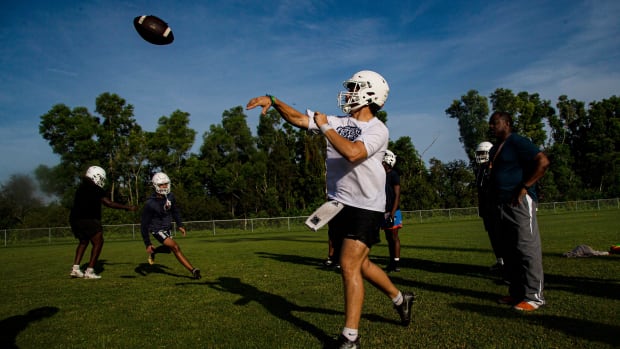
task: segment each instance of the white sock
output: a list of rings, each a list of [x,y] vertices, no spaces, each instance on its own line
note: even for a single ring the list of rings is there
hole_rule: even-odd
[[[397,296],[396,297],[392,299],[393,303],[397,306],[399,306],[403,303],[403,299],[402,292],[399,291]]]
[[[90,268],[90,267],[86,269],[86,272],[89,273],[94,273],[94,268]]]
[[[398,262],[400,259],[401,258],[394,258],[394,261]]]
[[[342,332],[343,336],[345,336],[348,340],[353,341],[354,341],[357,339],[358,335],[358,329],[353,329],[345,327]]]
[[[73,270],[80,270],[80,266],[78,265],[73,265]]]

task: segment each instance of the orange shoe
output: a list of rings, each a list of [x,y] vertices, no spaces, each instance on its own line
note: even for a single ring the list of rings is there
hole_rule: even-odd
[[[532,301],[522,301],[514,306],[513,309],[524,312],[532,312],[538,309],[539,305]]]

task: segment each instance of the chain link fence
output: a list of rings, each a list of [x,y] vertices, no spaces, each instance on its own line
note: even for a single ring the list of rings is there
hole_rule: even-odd
[[[210,236],[226,234],[235,234],[269,232],[280,231],[284,233],[289,232],[309,231],[304,222],[308,216],[298,216],[296,217],[255,218],[225,220],[189,221],[184,223],[189,235],[194,236]],[[75,244],[75,239],[69,226],[59,227],[16,229],[0,229],[3,247],[27,245],[62,244]],[[455,220],[470,220],[479,219],[477,206],[467,208],[438,209],[428,210],[402,211],[404,224],[408,224],[437,222]],[[589,211],[615,209],[620,209],[620,198],[608,199],[590,200],[544,203],[540,203],[538,209],[539,214],[558,214],[577,211]],[[104,225],[104,236],[107,241],[136,240],[141,242],[140,223],[130,224]]]

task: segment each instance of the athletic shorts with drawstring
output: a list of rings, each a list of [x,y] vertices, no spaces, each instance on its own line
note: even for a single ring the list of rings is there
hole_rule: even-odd
[[[349,206],[345,206],[328,224],[328,234],[338,252],[345,238],[354,240],[358,240],[362,242],[370,248],[375,244],[380,242],[380,229],[383,219],[383,212],[373,211]]]

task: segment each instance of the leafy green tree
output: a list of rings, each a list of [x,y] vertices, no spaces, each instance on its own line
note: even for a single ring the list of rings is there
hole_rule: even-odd
[[[124,100],[115,94],[103,93],[96,100],[96,112],[100,114],[103,120],[90,114],[86,108],[80,107],[72,109],[62,104],[57,104],[47,113],[41,117],[39,132],[48,142],[52,148],[53,152],[60,156],[60,164],[54,168],[38,167],[37,172],[37,178],[44,184],[43,189],[48,193],[59,195],[63,203],[68,204],[73,194],[71,189],[75,186],[88,166],[97,165],[101,166],[107,171],[107,182],[111,184],[113,201],[115,194],[120,193],[121,189],[125,191],[122,196],[131,197],[127,175],[123,173],[127,161],[131,156],[130,151],[135,148],[128,143],[131,138],[131,132],[140,130],[133,117],[133,106],[127,105]],[[120,185],[116,185],[118,180]]]
[[[620,97],[613,96],[598,102],[591,102],[587,115],[578,121],[576,141],[573,145],[572,150],[577,172],[585,185],[591,192],[593,197],[614,197],[620,195]]]
[[[115,195],[119,194],[125,197],[131,197],[131,177],[124,173],[127,162],[132,156],[129,151],[136,148],[129,144],[130,140],[136,140],[131,137],[132,131],[140,132],[141,128],[137,124],[133,116],[133,106],[116,94],[111,94],[106,92],[97,97],[95,111],[101,115],[103,120],[97,130],[98,147],[100,155],[99,159],[107,173],[107,182],[110,183],[111,191],[111,199],[115,201]]]
[[[529,94],[526,92],[521,92],[515,96],[510,89],[498,89],[491,95],[490,99],[493,107],[493,111],[504,111],[513,114],[514,123],[513,127],[514,131],[530,139],[536,144],[540,146],[544,145],[547,137],[544,128],[544,120],[555,113],[554,109],[550,106],[552,102],[545,100],[541,100],[538,94]]]
[[[571,153],[571,149],[576,140],[578,127],[577,128],[578,120],[585,118],[586,112],[583,102],[569,99],[564,95],[559,97],[558,102],[556,106],[559,113],[549,115],[548,120],[551,133],[551,138],[546,147],[546,152],[552,164],[547,173],[541,180],[539,184],[543,187],[542,191],[544,194],[540,201],[578,200],[582,196],[583,186],[580,178],[574,171],[575,162]]]
[[[429,182],[428,172],[422,159],[413,144],[410,137],[404,136],[389,144],[389,149],[394,152],[397,157],[394,169],[399,173],[401,184],[401,210],[414,210],[435,207],[437,204],[437,198]]]
[[[145,189],[144,185],[150,182],[150,174],[147,170],[147,166],[151,153],[147,145],[147,133],[143,132],[140,126],[136,126],[131,130],[127,140],[127,148],[123,153],[122,164],[120,165],[121,171],[124,175],[127,188],[127,193],[129,197],[128,201],[137,204],[141,203],[148,193]]]
[[[445,112],[450,118],[454,118],[458,120],[459,132],[460,135],[459,140],[463,145],[470,162],[475,161],[475,150],[478,144],[484,141],[489,141],[488,126],[488,119],[489,113],[488,102],[486,97],[479,95],[478,91],[474,90],[470,90],[466,95],[461,96],[461,100],[454,100],[449,108]]]
[[[37,188],[35,183],[31,177],[21,174],[15,174],[10,177],[6,184],[0,186],[0,218],[0,227],[5,228],[13,228],[23,226],[27,226],[27,217],[32,211],[38,209],[44,205],[41,197],[37,195]]]
[[[450,162],[446,166],[446,172],[449,180],[448,182],[450,186],[449,192],[451,194],[448,201],[445,205],[445,207],[471,207],[477,205],[477,190],[474,184],[475,182],[475,176],[471,168],[462,160],[455,160]]]
[[[434,195],[437,199],[438,206],[432,207],[433,208],[447,208],[446,204],[448,200],[448,196],[450,195],[449,190],[450,185],[448,179],[446,166],[438,159],[433,157],[429,161],[430,165],[429,170],[429,183]]]
[[[39,132],[51,147],[53,152],[60,156],[60,163],[53,168],[41,167],[37,170],[37,179],[45,184],[41,187],[47,194],[59,196],[64,203],[69,201],[67,195],[72,195],[70,189],[75,186],[81,173],[91,164],[98,164],[98,160],[101,156],[96,137],[99,126],[99,119],[91,115],[86,108],[82,107],[71,109],[63,104],[58,104],[40,118]]]
[[[295,148],[296,136],[295,132],[280,116],[275,110],[271,109],[266,115],[261,117],[259,121],[257,142],[258,152],[256,162],[260,178],[257,184],[257,194],[260,198],[262,209],[267,216],[281,215],[285,212],[292,211],[297,206],[295,192],[296,177],[298,179],[298,169],[295,162],[296,158]]]
[[[245,176],[253,173],[251,160],[253,160],[256,152],[255,141],[247,124],[246,117],[243,113],[243,108],[239,106],[223,112],[222,125],[211,125],[210,130],[203,135],[203,144],[200,148],[200,160],[204,162],[207,169],[207,184],[209,193],[219,198],[228,208],[229,217],[243,216],[248,214],[248,206],[252,205],[255,191],[256,178]]]
[[[294,133],[296,137],[295,145],[296,151],[296,155],[295,162],[297,163],[299,176],[295,179],[295,197],[299,211],[294,212],[300,214],[305,213],[309,214],[321,204],[327,200],[326,181],[326,141],[323,135],[302,131],[304,130],[293,131],[291,125],[284,125],[292,130],[288,132]]]
[[[188,157],[196,136],[196,130],[189,128],[190,114],[176,109],[169,117],[163,116],[158,120],[158,126],[154,133],[148,134],[148,144],[150,151],[149,158],[151,167],[173,174],[180,170],[183,162]]]

